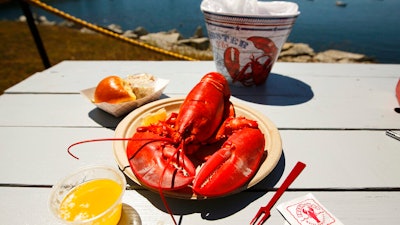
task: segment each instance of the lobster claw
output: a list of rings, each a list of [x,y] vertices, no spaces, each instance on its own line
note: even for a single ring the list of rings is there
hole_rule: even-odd
[[[194,179],[193,189],[196,194],[209,197],[226,195],[237,190],[248,182],[256,172],[263,157],[265,144],[265,138],[261,131],[257,127],[256,129],[247,127],[236,131],[225,141],[221,148],[208,159]]]
[[[193,180],[195,173],[195,168],[192,162],[183,154],[179,154],[178,150],[170,144],[169,145],[167,140],[152,132],[146,131],[148,132],[136,132],[132,139],[128,142],[127,151],[127,155],[130,166],[135,176],[139,178],[140,182],[146,186],[157,190],[161,189],[166,190],[175,190],[187,187]]]
[[[248,40],[251,41],[256,48],[262,50],[266,56],[267,54],[273,58],[275,58],[278,52],[278,49],[274,42],[270,39],[266,37],[252,36],[254,37],[249,37]]]

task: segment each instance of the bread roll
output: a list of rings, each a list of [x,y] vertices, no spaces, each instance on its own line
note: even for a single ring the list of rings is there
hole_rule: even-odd
[[[109,76],[100,81],[100,82],[97,86],[95,91],[94,98],[95,103],[105,102],[114,104],[119,103],[136,100],[136,96],[132,89],[130,83],[123,79],[117,76]]]

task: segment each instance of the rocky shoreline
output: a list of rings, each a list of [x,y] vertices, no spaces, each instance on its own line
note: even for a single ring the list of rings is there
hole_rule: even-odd
[[[193,55],[205,59],[211,59],[213,58],[209,40],[204,34],[202,27],[198,26],[192,37],[187,38],[183,37],[177,30],[173,30],[153,33],[149,33],[144,27],[138,27],[133,30],[123,30],[118,24],[111,24],[104,28],[116,33],[117,33],[126,37],[142,41],[149,44],[171,51],[178,52],[185,55]],[[376,63],[374,59],[362,54],[355,53],[331,49],[321,52],[315,52],[308,44],[302,43],[285,43],[279,56],[278,61],[285,62],[309,62],[332,63]],[[37,24],[42,25],[55,25],[78,29],[84,33],[95,33],[95,32],[84,27],[78,26],[70,21],[64,21],[57,24],[56,22],[47,20],[46,16],[37,16],[35,19]],[[25,22],[25,17],[21,16],[19,19],[20,22]]]

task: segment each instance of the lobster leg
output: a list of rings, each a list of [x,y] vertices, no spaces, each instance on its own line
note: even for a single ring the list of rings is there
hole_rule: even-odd
[[[261,131],[257,128],[253,128],[245,127],[245,128],[235,131],[225,142],[219,150],[210,157],[197,174],[193,184],[193,191],[197,194],[208,197],[225,195],[237,190],[248,182],[255,174],[263,157],[265,144],[265,138]]]
[[[127,151],[127,155],[131,169],[135,175],[144,185],[154,189],[173,190],[184,188],[191,183],[195,174],[195,168],[192,162],[176,148],[167,141],[169,140],[149,131],[144,132],[136,132],[132,139],[128,142]]]

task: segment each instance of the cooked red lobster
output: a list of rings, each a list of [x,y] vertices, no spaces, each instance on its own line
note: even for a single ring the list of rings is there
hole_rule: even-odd
[[[264,156],[265,137],[258,127],[257,122],[243,117],[236,117],[233,106],[230,101],[230,91],[228,83],[223,75],[213,72],[205,75],[201,80],[190,92],[181,106],[178,113],[171,113],[167,119],[151,125],[138,127],[132,138],[128,141],[127,155],[132,171],[143,185],[156,190],[176,190],[190,187],[196,195],[208,197],[227,195],[238,190],[248,182],[257,171]],[[196,171],[197,166],[201,168]]]

